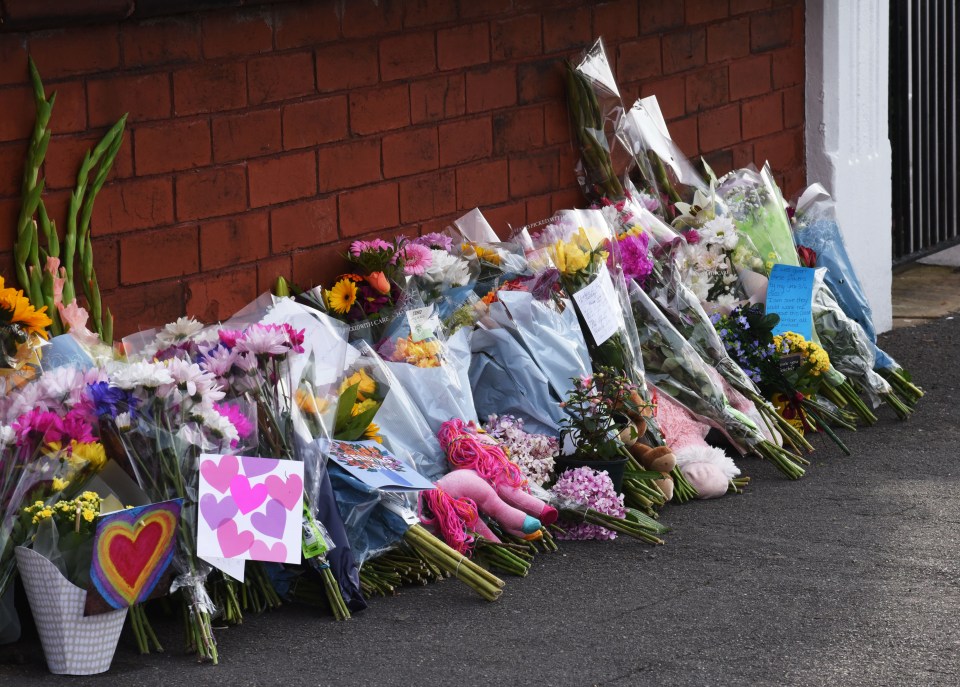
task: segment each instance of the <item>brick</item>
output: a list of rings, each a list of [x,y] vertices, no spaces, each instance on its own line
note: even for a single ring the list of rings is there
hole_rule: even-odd
[[[29,52],[44,80],[50,80],[78,74],[110,70],[118,67],[120,63],[119,36],[116,24],[108,24],[32,33],[29,38]]]
[[[771,0],[730,0],[730,14],[733,15],[748,13],[769,8],[771,4]]]
[[[803,127],[805,119],[805,111],[804,86],[795,86],[783,91],[783,104],[784,128]]]
[[[267,52],[273,49],[273,29],[271,16],[267,11],[230,9],[222,12],[212,12],[204,14],[202,20],[202,47],[204,57],[208,59],[246,55]]]
[[[593,33],[597,36],[601,36],[608,42],[636,37],[639,31],[638,8],[636,0],[616,0],[612,2],[607,2],[593,6]]]
[[[746,101],[741,104],[741,126],[743,140],[749,140],[780,131],[783,127],[782,95],[779,91],[755,99]]]
[[[200,23],[194,16],[188,18],[168,18],[138,22],[122,22],[121,27],[121,42],[123,49],[123,62],[126,67],[139,67],[178,62],[197,61],[201,54],[201,42]]]
[[[725,104],[729,101],[728,80],[728,67],[713,67],[700,69],[686,76],[686,108],[688,113],[696,112]]]
[[[426,129],[414,129],[384,136],[382,140],[383,173],[386,178],[405,176],[428,171],[437,168],[439,164],[439,150],[438,135],[436,127]]]
[[[315,285],[319,284],[332,285],[336,277],[353,268],[342,256],[348,248],[349,243],[344,243],[320,247],[296,252],[291,257],[292,268],[290,274],[295,283],[307,285]]]
[[[517,69],[518,102],[523,105],[544,100],[562,100],[565,96],[565,76],[563,64],[560,60],[550,59],[541,61],[521,63]]]
[[[247,75],[250,105],[255,105],[289,99],[310,94],[315,91],[314,63],[312,53],[304,51],[295,53],[273,54],[251,59],[247,65]]]
[[[184,289],[186,314],[204,322],[217,322],[228,318],[257,297],[257,276],[254,270],[243,269],[215,274],[205,274],[198,278],[189,280]]]
[[[511,158],[509,162],[509,184],[511,198],[524,198],[529,196],[548,192],[556,189],[559,183],[559,158],[557,152],[549,150],[519,157]]]
[[[637,81],[660,75],[661,71],[661,47],[659,37],[655,36],[621,44],[617,49],[617,68],[618,80],[626,82]]]
[[[19,196],[26,155],[24,146],[18,143],[0,145],[0,169],[4,170],[4,174],[0,174],[0,197],[7,196]]]
[[[528,14],[493,22],[490,26],[492,50],[492,56],[495,61],[503,61],[542,54],[541,19],[540,14]]]
[[[769,161],[774,170],[784,170],[803,163],[803,130],[789,130],[756,140],[754,144],[754,157],[760,167],[764,161]]]
[[[25,36],[21,34],[6,33],[0,35],[0,63],[4,67],[0,72],[0,85],[21,84],[28,83],[28,55],[26,47],[27,42]]]
[[[668,30],[683,26],[684,22],[683,4],[674,0],[644,0],[640,13],[640,29],[642,34],[655,33],[662,33]]]
[[[504,202],[509,198],[508,184],[508,164],[506,160],[496,160],[457,167],[456,172],[457,200],[457,209],[469,209]]]
[[[273,253],[281,253],[328,243],[336,240],[338,236],[337,211],[337,202],[334,197],[296,203],[272,210],[270,214],[271,232],[271,249]]]
[[[289,282],[292,278],[292,261],[290,255],[284,255],[280,256],[276,256],[266,260],[259,261],[256,266],[257,282],[257,293],[260,294],[272,290],[276,282],[278,277],[282,276]]]
[[[433,218],[456,211],[456,191],[455,172],[451,170],[437,172],[404,180],[399,183],[400,221],[404,224]]]
[[[74,188],[76,180],[76,175],[85,152],[93,148],[100,141],[101,135],[74,135],[54,136],[47,150],[44,166],[44,172],[46,180],[46,188],[53,189]],[[127,178],[133,175],[132,145],[126,139],[119,150],[107,179]],[[17,146],[21,154],[21,158],[18,164],[22,164],[24,148]],[[0,164],[0,168],[11,169],[9,165]]]
[[[539,220],[547,219],[552,215],[550,197],[549,195],[526,199],[525,204],[527,221],[531,223],[541,221]]]
[[[778,89],[804,83],[805,74],[804,53],[802,46],[779,51],[772,55],[773,71],[773,87]]]
[[[517,104],[517,79],[516,68],[512,65],[507,65],[492,68],[481,72],[468,72],[466,79],[466,103],[468,112],[477,112],[511,106]]]
[[[732,158],[732,168],[739,169],[754,163],[753,145],[749,143],[737,144],[731,148]]]
[[[561,51],[584,47],[590,44],[593,39],[591,24],[591,9],[586,6],[577,6],[563,9],[554,9],[543,14],[543,43],[544,51],[548,53]]]
[[[351,43],[339,42],[334,45],[316,48],[316,70],[317,90],[321,93],[355,88],[376,84],[379,79],[378,49],[376,42],[357,42]]]
[[[20,199],[5,199],[0,201],[0,240],[2,244],[12,250],[17,237],[17,225],[21,204]],[[4,260],[7,266],[12,267],[12,261],[9,257],[9,254],[0,254],[3,257],[8,259]],[[1,274],[8,275],[12,274],[12,270],[4,270]]]
[[[490,117],[482,117],[473,119],[459,121],[441,125],[439,129],[440,165],[444,167],[458,165],[468,161],[490,157],[493,143]]]
[[[685,118],[669,122],[669,128],[671,137],[680,149],[688,158],[692,158],[699,154],[704,148],[698,137],[698,116],[692,116]],[[711,115],[709,113],[700,116],[702,117]]]
[[[400,30],[402,26],[402,3],[398,0],[381,0],[376,4],[364,2],[351,4],[348,11],[344,11],[342,16],[341,25],[343,36],[348,38],[380,35]]]
[[[173,203],[173,185],[168,177],[150,179],[137,179],[123,180],[105,185],[97,195],[92,218],[92,224],[97,235],[115,234],[171,224],[174,220]]]
[[[122,239],[121,246],[120,278],[122,284],[135,284],[153,281],[195,273],[199,270],[198,229],[195,225],[194,226],[170,227],[154,231],[131,234]]]
[[[115,323],[115,338],[119,339],[132,333],[157,327],[174,320],[183,315],[183,287],[179,282],[170,281],[144,285],[131,285],[102,294],[103,301],[109,305],[114,315]]]
[[[544,117],[542,107],[537,107],[518,109],[513,109],[497,115],[492,119],[493,131],[494,153],[499,156],[517,152],[529,151],[543,146],[544,138]]]
[[[340,23],[338,18],[335,0],[323,0],[322,2],[281,4],[274,9],[274,23],[276,48],[281,50],[285,49],[307,47],[336,40],[340,34]]]
[[[489,25],[485,23],[458,25],[450,28],[437,31],[437,64],[440,70],[456,69],[490,62],[490,40]]]
[[[203,219],[242,212],[247,209],[247,183],[246,168],[240,164],[230,166],[183,173],[175,178],[177,218],[182,221],[187,220]]]
[[[350,128],[353,133],[363,135],[401,128],[410,124],[410,112],[409,89],[406,84],[389,87],[382,87],[378,89],[350,93]]]
[[[572,134],[569,112],[565,103],[557,101],[555,102],[546,104],[544,108],[544,142],[549,145],[560,143],[570,143]]]
[[[381,181],[381,150],[380,141],[376,139],[364,139],[335,146],[326,147],[318,149],[318,176],[320,192],[332,191]]]
[[[798,195],[807,185],[806,175],[806,171],[803,165],[792,167],[783,173],[782,177],[777,178],[778,185],[781,189],[786,198],[792,198]]]
[[[465,113],[466,109],[465,90],[465,78],[463,74],[452,74],[410,83],[410,99],[411,123],[416,124],[457,117]]]
[[[200,250],[200,269],[204,271],[214,270],[255,261],[270,254],[270,230],[269,215],[265,212],[251,212],[232,218],[201,223],[199,232]]]
[[[284,149],[289,150],[342,140],[348,136],[347,100],[346,96],[331,97],[288,104],[283,108],[283,141]]]
[[[733,154],[730,148],[707,154],[704,158],[706,162],[719,178],[734,168],[733,161]]]
[[[128,76],[117,76],[105,79],[93,79],[88,81],[87,88],[89,107],[89,123],[92,128],[111,124],[125,113],[129,113],[128,121],[133,122],[168,118],[172,112],[170,81],[170,75],[162,72]]]
[[[741,139],[739,108],[736,104],[713,110],[703,113],[699,116],[699,124],[698,129],[700,152],[709,152],[738,143]]]
[[[448,0],[403,0],[403,24],[404,28],[420,27],[448,22],[457,18],[457,8],[455,3]]]
[[[571,147],[560,148],[559,157],[559,165],[560,175],[558,188],[565,188],[567,187],[580,188],[579,181],[577,177],[577,166],[580,162],[580,157],[578,151]]]
[[[513,9],[512,0],[484,0],[482,3],[475,0],[459,0],[457,4],[459,8],[459,16],[462,18],[473,18],[495,16],[509,11]]]
[[[707,27],[707,61],[713,63],[743,57],[750,53],[750,24],[749,19],[744,17],[713,25]]]
[[[771,61],[769,55],[761,55],[748,58],[731,63],[729,67],[729,92],[731,100],[737,100],[762,94],[768,92],[771,87]]]
[[[433,73],[436,69],[435,41],[433,32],[424,32],[420,33],[406,33],[381,39],[379,46],[380,72],[383,81],[390,81],[418,76]]]
[[[259,207],[311,196],[317,194],[317,165],[315,152],[309,151],[280,157],[252,161],[248,163],[248,170],[251,207]]]
[[[94,267],[96,274],[99,288],[101,292],[119,287],[119,241],[114,237],[106,239],[93,239],[93,245]]]
[[[247,102],[246,72],[244,63],[209,63],[198,66],[181,69],[174,73],[174,106],[176,115],[184,115],[208,112],[216,112],[243,107]]]
[[[396,226],[399,222],[399,204],[398,185],[394,183],[367,186],[361,189],[341,193],[338,198],[339,206],[339,224],[343,237],[356,236],[370,231],[381,230]]]
[[[702,28],[694,30],[671,34],[663,37],[662,41],[663,63],[663,70],[665,74],[672,73],[701,66],[705,63],[705,30]]]
[[[195,168],[209,164],[211,160],[211,139],[209,122],[205,119],[184,121],[176,120],[165,122],[159,125],[138,127],[134,132],[135,168],[138,176],[165,173]]]
[[[791,42],[793,27],[793,14],[789,7],[776,10],[754,14],[750,18],[751,25],[750,32],[750,44],[752,52],[762,52],[785,46]]]
[[[685,22],[688,26],[696,24],[716,22],[727,17],[728,11],[728,4],[726,0],[685,0],[684,6],[685,12]]]
[[[656,95],[659,106],[665,119],[670,120],[683,116],[686,112],[686,80],[682,75],[654,81],[646,81],[642,84],[641,97]]]
[[[78,79],[47,86],[48,93],[55,91],[57,95],[54,111],[51,121],[51,128],[54,133],[86,132],[89,128],[87,124],[87,101],[84,83]],[[31,112],[35,111],[31,107]]]
[[[220,115],[212,119],[213,151],[214,161],[218,163],[243,160],[278,152],[282,149],[281,138],[281,114],[279,108],[275,108],[234,114]]]
[[[0,142],[28,139],[31,134],[35,118],[35,106],[31,89],[23,86],[17,86],[0,89],[0,111],[3,115],[0,119]],[[58,113],[56,104],[54,110],[54,117]]]

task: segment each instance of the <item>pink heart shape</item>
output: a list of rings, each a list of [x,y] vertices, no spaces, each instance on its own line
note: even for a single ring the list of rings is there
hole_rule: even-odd
[[[250,549],[250,556],[252,560],[276,562],[282,563],[286,561],[287,551],[285,545],[281,542],[276,542],[271,547],[260,541],[255,541]]]
[[[268,487],[263,484],[258,484],[251,487],[250,483],[246,476],[242,475],[236,475],[230,482],[230,493],[237,505],[241,513],[245,515],[259,507],[267,497],[268,493]]]
[[[295,474],[291,474],[285,480],[278,476],[274,475],[266,477],[265,484],[271,497],[279,501],[288,510],[293,510],[297,505],[303,493],[303,482],[299,475]]]
[[[225,521],[233,518],[237,511],[237,506],[233,499],[228,495],[224,496],[220,501],[213,493],[207,493],[200,499],[199,506],[200,512],[210,528],[215,530]]]
[[[239,472],[239,462],[236,456],[230,455],[225,455],[220,459],[219,463],[213,459],[205,459],[200,466],[200,472],[202,476],[210,486],[222,493],[226,492],[232,480]]]
[[[287,521],[287,514],[282,504],[276,500],[272,499],[267,502],[266,506],[265,513],[256,512],[251,515],[251,523],[256,530],[263,534],[276,539],[281,539],[285,529]]]
[[[217,539],[224,557],[229,558],[235,558],[247,552],[254,543],[255,539],[254,534],[249,531],[238,531],[238,527],[235,521],[231,520],[226,520],[217,530]]]
[[[249,457],[242,457],[244,472],[250,478],[259,476],[275,470],[279,463],[278,459],[271,458]]]

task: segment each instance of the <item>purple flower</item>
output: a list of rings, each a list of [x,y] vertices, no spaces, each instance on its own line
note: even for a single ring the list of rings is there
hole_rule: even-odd
[[[111,386],[108,382],[96,382],[88,386],[89,395],[94,405],[96,416],[107,416],[114,419],[119,412],[129,412],[132,419],[135,415],[139,400],[130,391]]]
[[[641,283],[653,271],[653,263],[649,255],[649,237],[645,232],[638,235],[628,235],[619,240],[619,246],[624,275],[629,279],[635,279]]]
[[[693,245],[699,243],[700,239],[699,233],[693,228],[689,228],[682,231],[682,235],[687,242],[689,244]]]
[[[623,496],[617,493],[609,476],[606,471],[599,472],[586,467],[581,467],[562,473],[551,491],[562,500],[571,501],[582,506],[617,517],[624,517],[626,513],[623,503]],[[566,522],[561,525],[566,533],[558,538],[579,540],[588,539],[616,539],[616,533],[600,526],[579,522]]]
[[[414,243],[425,246],[432,249],[438,249],[450,252],[452,249],[452,240],[449,236],[436,232],[430,232],[415,239]]]

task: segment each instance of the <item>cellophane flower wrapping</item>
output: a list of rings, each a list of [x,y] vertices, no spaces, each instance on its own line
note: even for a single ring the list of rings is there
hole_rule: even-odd
[[[870,305],[858,276],[848,255],[836,216],[836,203],[824,187],[815,183],[802,193],[797,203],[795,221],[793,226],[795,243],[798,248],[805,248],[814,252],[816,266],[826,268],[824,280],[845,314],[861,326],[874,348],[876,367],[886,369],[902,369],[891,357],[876,345],[877,335]]]
[[[565,471],[550,490],[556,501],[562,508],[576,511],[591,508],[602,513],[621,518],[626,515],[622,494],[617,493],[609,476],[605,471],[595,471],[587,466]],[[614,540],[617,533],[600,526],[587,523],[561,519],[560,526],[565,532],[557,535],[559,539],[572,540]]]

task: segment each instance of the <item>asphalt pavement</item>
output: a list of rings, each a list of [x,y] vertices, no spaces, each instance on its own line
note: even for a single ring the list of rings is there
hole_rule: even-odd
[[[16,687],[39,685],[232,685],[605,685],[957,685],[960,681],[960,513],[958,451],[960,440],[960,316],[896,331],[882,337],[882,346],[911,371],[928,393],[910,421],[901,422],[883,408],[877,426],[842,435],[854,453],[849,458],[819,439],[807,478],[791,483],[759,459],[739,461],[753,482],[744,495],[665,508],[661,519],[674,528],[661,548],[623,539],[612,542],[562,542],[560,552],[539,556],[528,578],[510,578],[502,599],[490,605],[453,580],[406,590],[395,598],[373,599],[368,610],[341,624],[312,608],[290,606],[218,632],[221,666],[199,665],[179,650],[179,624],[154,621],[169,650],[163,655],[137,656],[128,637],[123,638],[109,674],[73,679],[48,674],[36,640],[0,649],[0,685]]]

